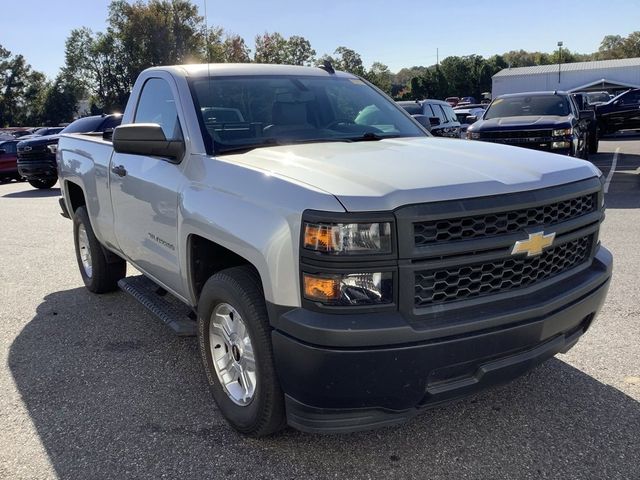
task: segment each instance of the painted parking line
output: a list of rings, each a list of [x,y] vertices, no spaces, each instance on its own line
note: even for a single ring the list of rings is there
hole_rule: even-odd
[[[613,156],[611,167],[607,176],[604,187],[604,194],[608,193],[609,187],[615,171],[617,165],[618,157],[620,150],[621,147],[617,147]]]

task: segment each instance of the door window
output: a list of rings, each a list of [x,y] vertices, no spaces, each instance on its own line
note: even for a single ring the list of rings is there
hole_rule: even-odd
[[[179,123],[176,105],[172,92],[168,84],[165,80],[158,78],[151,78],[144,84],[137,107],[135,116],[134,123],[155,123],[160,125],[164,133],[167,140],[183,140],[182,131]]]

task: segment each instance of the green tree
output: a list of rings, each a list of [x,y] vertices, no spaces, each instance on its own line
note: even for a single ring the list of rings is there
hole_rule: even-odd
[[[284,55],[284,63],[294,65],[313,65],[315,59],[316,51],[311,46],[310,41],[301,36],[292,36],[288,38],[284,47],[285,52]]]
[[[257,63],[272,64],[281,64],[286,63],[286,55],[287,41],[279,32],[271,33],[265,32],[264,34],[255,36],[255,49],[254,60]]]
[[[387,94],[391,94],[392,89],[392,85],[393,75],[390,71],[387,65],[385,65],[379,62],[374,62],[369,70],[365,74],[365,78],[375,85]]]

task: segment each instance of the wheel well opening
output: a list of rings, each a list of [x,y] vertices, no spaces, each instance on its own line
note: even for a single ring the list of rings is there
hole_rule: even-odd
[[[192,235],[189,242],[190,248],[190,264],[191,280],[196,299],[199,299],[200,294],[205,283],[211,276],[220,271],[229,268],[244,265],[252,265],[249,261],[228,249],[216,243],[197,235]]]
[[[74,213],[79,207],[87,205],[82,188],[75,183],[67,182],[67,191],[69,195],[69,199],[71,204],[72,210]]]

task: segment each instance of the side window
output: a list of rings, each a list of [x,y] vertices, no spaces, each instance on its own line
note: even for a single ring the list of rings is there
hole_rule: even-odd
[[[7,154],[15,154],[17,151],[17,143],[11,142],[1,145],[0,144],[0,149],[4,149],[5,150]]]
[[[434,112],[434,116],[438,117],[440,120],[441,124],[443,123],[447,123],[447,120],[445,114],[440,105],[435,104],[431,105],[431,106]]]
[[[169,140],[183,140],[182,131],[180,127],[175,101],[173,95],[169,86],[165,80],[158,78],[151,78],[145,82],[138,103],[135,116],[134,123],[157,123],[162,127],[165,137]]]
[[[435,115],[431,107],[432,106],[428,104],[424,104],[424,115],[426,115],[428,117],[434,117]]]
[[[631,92],[629,93],[623,97],[623,103],[627,105],[634,105],[640,103],[640,92]]]

